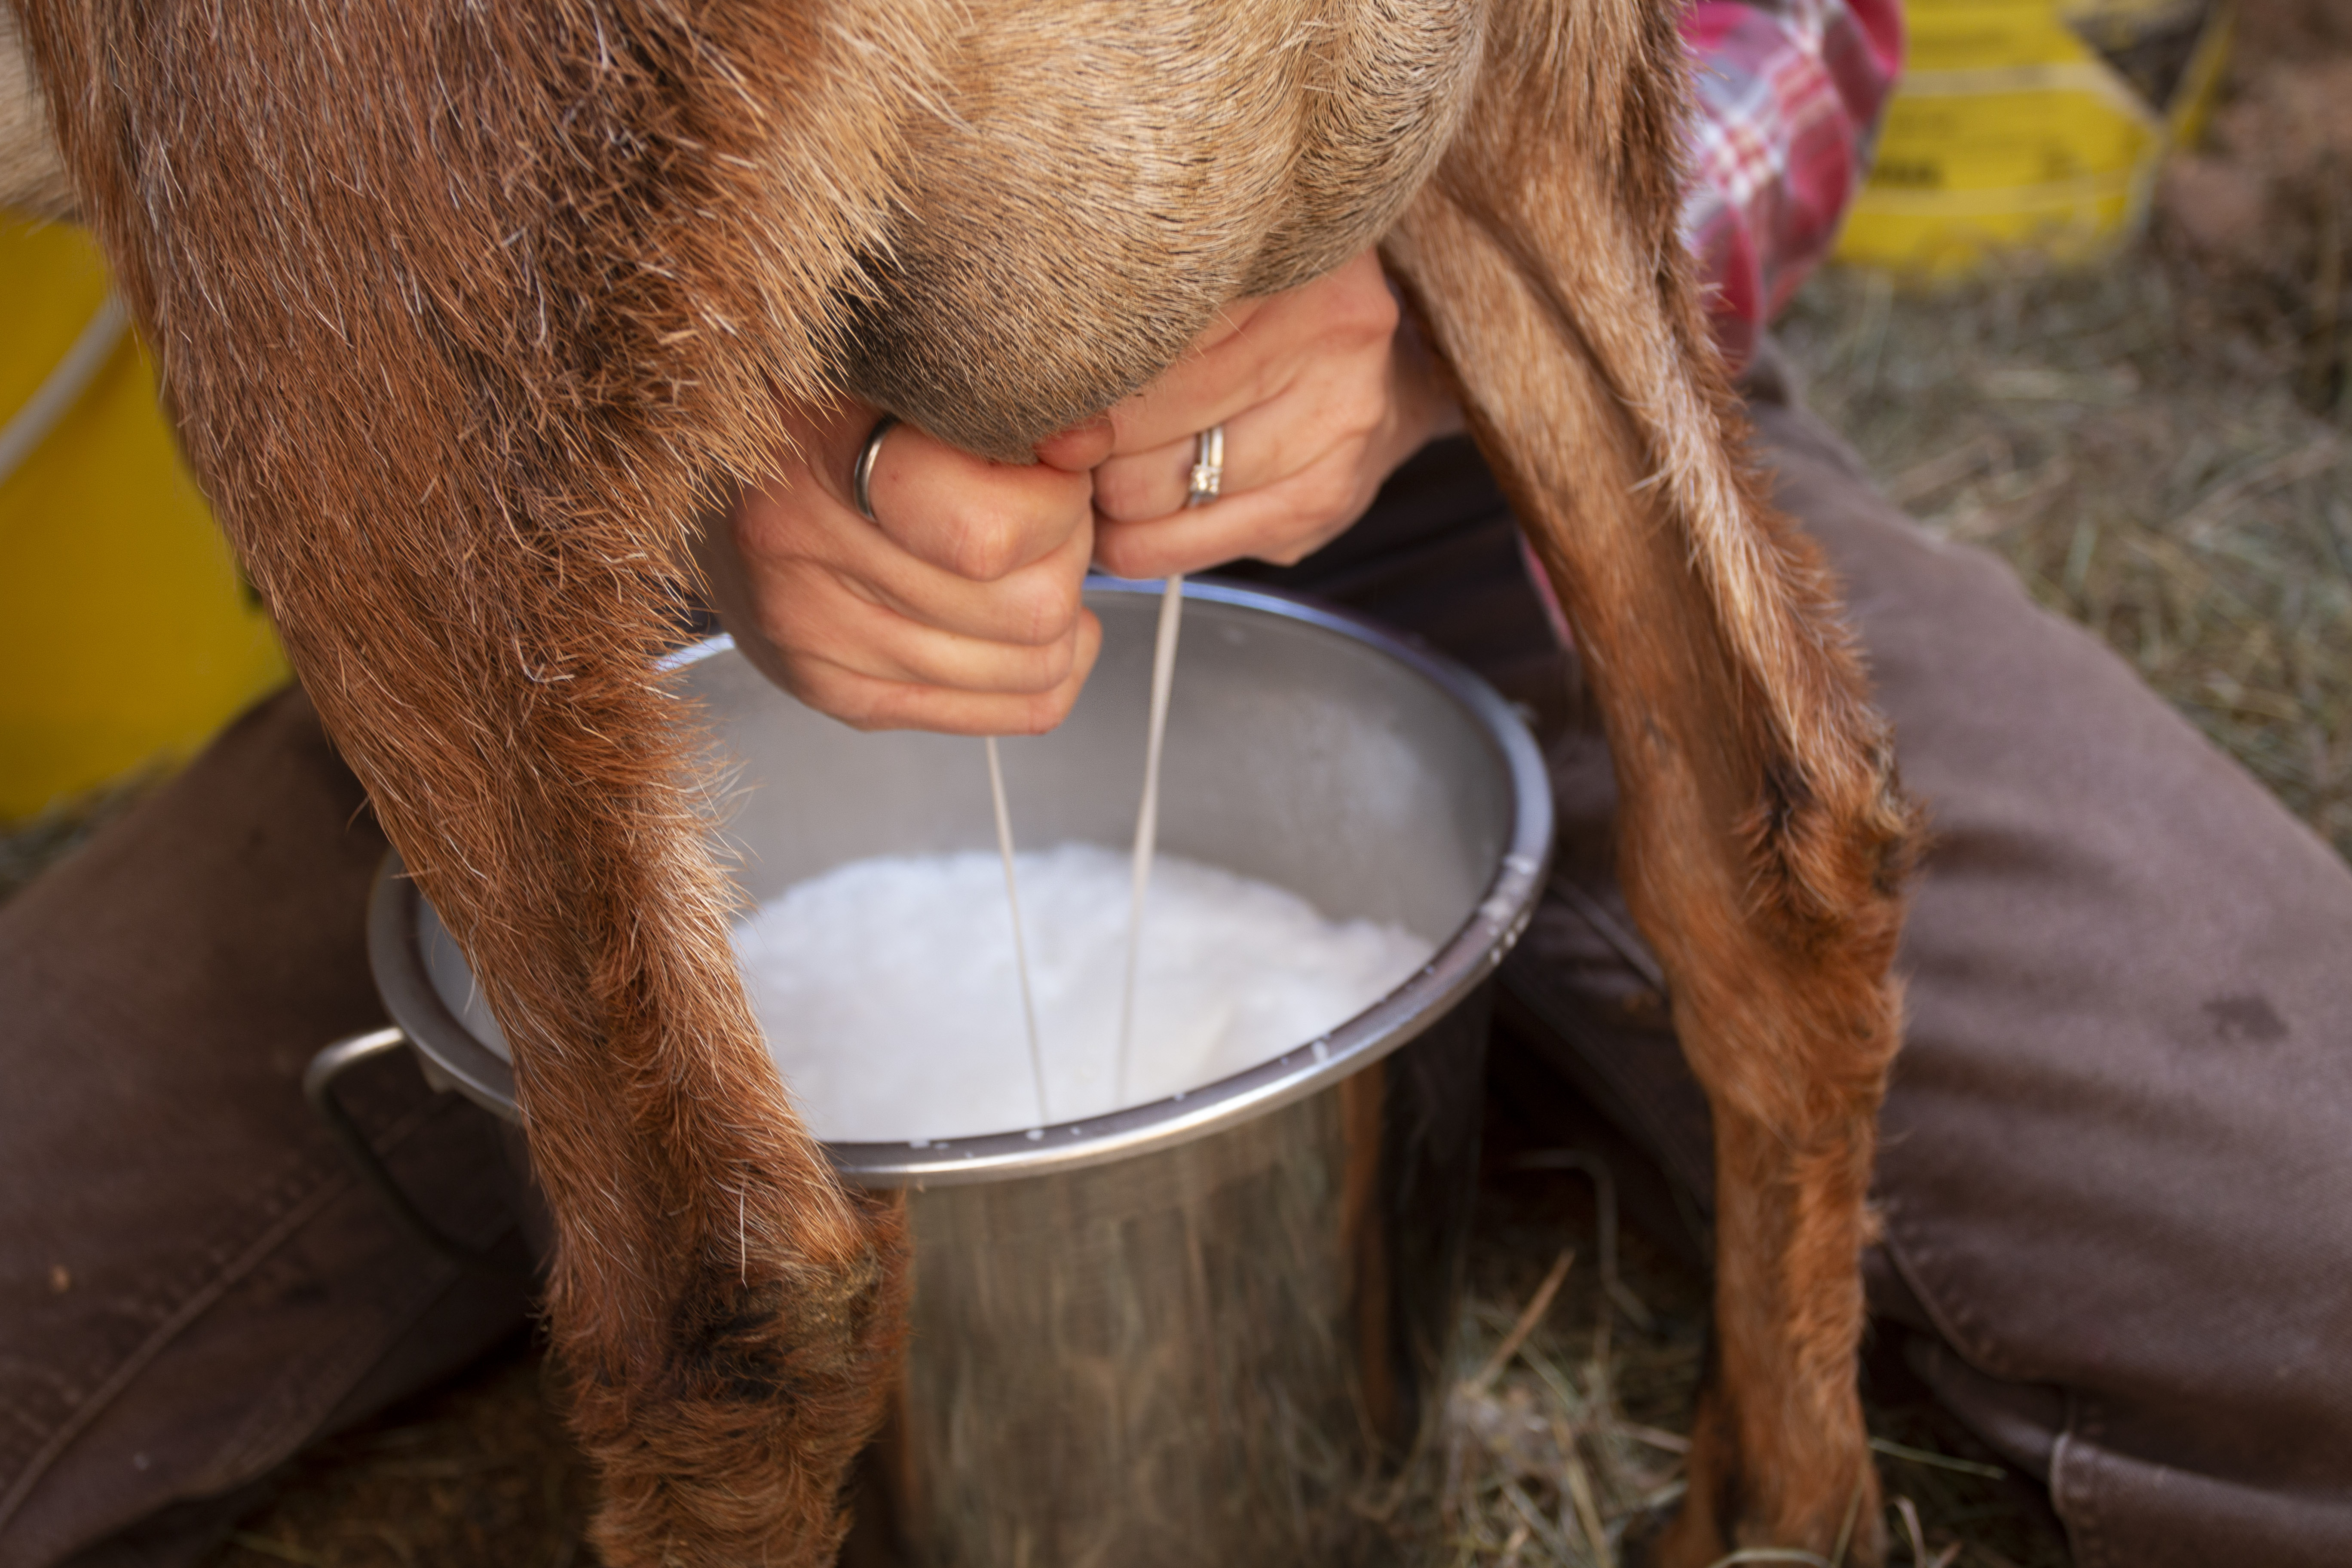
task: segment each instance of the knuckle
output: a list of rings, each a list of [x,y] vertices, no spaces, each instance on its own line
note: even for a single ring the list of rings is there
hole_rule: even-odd
[[[1369,287],[1347,289],[1334,313],[1334,323],[1358,341],[1383,342],[1394,334],[1401,320],[1401,310],[1396,300],[1383,283]]]
[[[1342,408],[1336,411],[1334,437],[1335,444],[1362,444],[1377,435],[1388,419],[1391,406],[1386,381],[1373,381],[1361,385]]]
[[[1003,696],[1030,700],[1050,693],[1067,680],[1072,663],[1070,647],[1066,642],[1050,647],[1018,649],[1017,656],[997,665],[985,678],[985,684]]]
[[[1094,503],[1096,510],[1110,520],[1122,522],[1141,521],[1153,514],[1150,510],[1149,487],[1142,476],[1122,464],[1118,468],[1098,472],[1097,476]]]
[[[1131,578],[1150,574],[1143,569],[1149,563],[1140,552],[1142,547],[1129,531],[1122,529],[1098,531],[1095,544],[1095,562],[1106,572],[1116,576]]]
[[[839,679],[807,666],[803,660],[788,661],[783,684],[790,693],[807,706],[860,732],[872,732],[890,727],[876,689],[864,682]]]
[[[824,668],[811,656],[813,651],[799,637],[798,618],[792,614],[792,605],[770,600],[756,605],[752,616],[754,634],[766,641],[774,651],[774,658],[783,672],[786,689],[814,706],[819,706],[801,688],[803,684],[814,688],[816,682],[808,672],[812,667]]]
[[[1020,606],[1024,634],[1022,639],[1034,647],[1066,643],[1082,610],[1081,585],[1075,582],[1054,580],[1036,584],[1026,592],[1025,600]]]
[[[1042,735],[1058,727],[1067,717],[1075,703],[1078,689],[1075,683],[1067,683],[1051,691],[1030,697],[1019,705],[1014,713],[1015,733],[1030,736]]]
[[[835,716],[859,732],[869,733],[929,727],[922,700],[929,689],[901,682],[875,680],[858,683],[859,689]]]
[[[1066,636],[1042,650],[1039,671],[1039,689],[1056,688],[1068,683],[1076,665],[1077,651],[1076,637]]]
[[[862,647],[866,639],[844,625],[845,590],[828,593],[828,585],[794,571],[779,573],[752,601],[751,618],[755,632],[772,645],[791,669],[834,668],[826,655]]]
[[[788,499],[773,500],[762,497],[756,502],[748,502],[736,510],[729,523],[735,547],[747,560],[766,563],[783,560],[799,553],[797,519]]]
[[[958,575],[986,583],[1002,577],[1017,563],[1020,540],[1016,523],[1001,512],[990,511],[966,519],[954,533],[949,547],[949,565]]]
[[[1314,477],[1304,488],[1299,509],[1303,517],[1319,523],[1337,522],[1349,511],[1354,498],[1353,476],[1344,473],[1326,471]]]

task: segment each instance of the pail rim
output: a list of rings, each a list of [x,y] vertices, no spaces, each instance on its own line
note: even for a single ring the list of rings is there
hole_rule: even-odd
[[[1464,666],[1350,614],[1297,596],[1214,581],[1187,580],[1185,599],[1244,608],[1315,627],[1370,647],[1417,673],[1465,710],[1493,751],[1511,797],[1508,832],[1494,873],[1471,915],[1420,969],[1372,1005],[1317,1039],[1196,1089],[1105,1115],[979,1137],[891,1142],[831,1142],[824,1146],[843,1178],[872,1188],[920,1187],[1005,1180],[1111,1162],[1210,1134],[1312,1095],[1396,1050],[1430,1027],[1493,973],[1530,921],[1548,868],[1553,827],[1549,786],[1540,752],[1517,713],[1493,688]],[[372,889],[366,929],[371,965],[382,999],[436,1076],[505,1119],[516,1118],[513,1070],[445,1004],[425,969],[418,922],[425,900],[394,850],[381,864]],[[732,649],[733,639],[721,634],[680,649],[660,661],[663,671],[680,669]],[[1159,595],[1160,584],[1090,576],[1087,595]]]

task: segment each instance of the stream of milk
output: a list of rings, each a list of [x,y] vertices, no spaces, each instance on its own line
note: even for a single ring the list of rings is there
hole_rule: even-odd
[[[991,852],[858,860],[789,888],[745,920],[735,932],[739,963],[764,1035],[814,1133],[827,1141],[914,1142],[1029,1129],[1040,1123],[1002,862]],[[1325,1034],[1394,988],[1427,962],[1436,944],[1398,926],[1328,920],[1297,893],[1176,856],[1159,855],[1151,877],[1135,980],[1134,1037],[1124,1096],[1115,1090],[1133,864],[1107,847],[1072,843],[1015,858],[1048,1121],[1080,1119],[1199,1088]]]
[[[1135,999],[1150,879],[1156,850],[1160,770],[1174,661],[1181,622],[1182,578],[1181,574],[1166,578],[1157,625],[1147,730],[1145,776],[1132,851],[1132,879],[1125,972],[1114,1073],[1115,1096],[1124,1104],[1133,1052]]]

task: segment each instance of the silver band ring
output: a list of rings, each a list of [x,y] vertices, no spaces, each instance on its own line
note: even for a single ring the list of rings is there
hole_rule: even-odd
[[[1190,471],[1189,487],[1184,504],[1188,508],[1202,506],[1217,499],[1221,490],[1224,451],[1224,432],[1221,423],[1199,433],[1196,437],[1195,460]]]
[[[872,505],[870,487],[873,472],[885,436],[900,422],[895,416],[885,415],[876,424],[860,450],[853,470],[853,500],[857,511],[869,522],[877,521]]]

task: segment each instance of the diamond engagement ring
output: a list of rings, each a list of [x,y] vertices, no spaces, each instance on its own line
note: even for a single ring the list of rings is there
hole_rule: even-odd
[[[1190,472],[1189,487],[1184,504],[1188,508],[1204,505],[1217,499],[1221,490],[1223,460],[1224,433],[1221,423],[1199,433],[1196,437],[1195,459]]]

